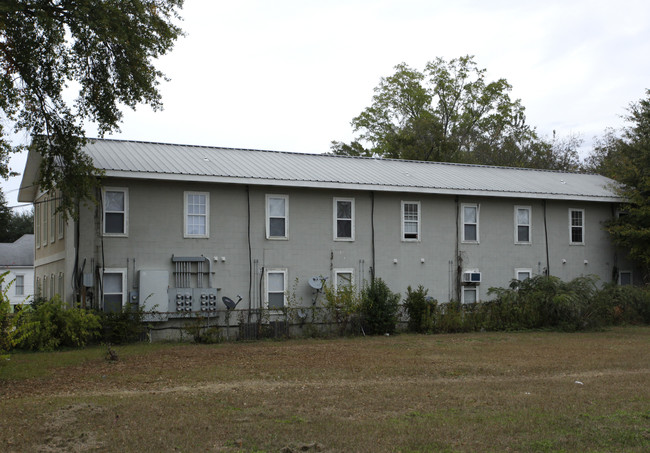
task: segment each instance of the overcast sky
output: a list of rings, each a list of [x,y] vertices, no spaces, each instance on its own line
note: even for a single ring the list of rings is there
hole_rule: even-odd
[[[350,141],[354,135],[349,121],[371,103],[374,88],[382,77],[392,75],[394,65],[403,62],[421,71],[427,62],[442,56],[445,60],[473,54],[479,67],[487,69],[487,80],[505,78],[513,87],[511,97],[520,99],[526,108],[528,123],[544,136],[581,134],[587,151],[594,136],[601,136],[607,127],[620,128],[628,104],[645,97],[645,89],[650,88],[650,3],[646,0],[554,0],[538,1],[516,0],[400,0],[256,1],[186,0],[181,25],[188,35],[180,39],[171,53],[156,64],[171,80],[160,84],[165,110],[153,113],[148,106],[125,112],[121,132],[110,137],[133,140],[313,153],[328,152],[331,140]],[[10,205],[14,205],[20,177],[1,183]],[[12,159],[13,170],[23,171],[24,157]],[[91,127],[87,136],[96,136]]]

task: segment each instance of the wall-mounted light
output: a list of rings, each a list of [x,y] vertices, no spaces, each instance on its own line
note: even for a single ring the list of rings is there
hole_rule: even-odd
[[[566,264],[567,260],[566,259],[562,259],[562,264]]]

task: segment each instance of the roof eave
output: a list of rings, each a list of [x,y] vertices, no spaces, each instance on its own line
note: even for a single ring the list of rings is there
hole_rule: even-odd
[[[276,179],[205,175],[139,172],[119,170],[105,170],[106,177],[171,181],[184,181],[218,183],[264,186],[314,188],[387,192],[420,193],[450,195],[485,197],[518,198],[585,201],[619,203],[626,201],[622,198],[617,196],[604,196],[565,194],[559,193],[498,191],[408,186],[391,186],[375,184],[356,184],[340,182],[329,182],[302,180],[280,180]]]

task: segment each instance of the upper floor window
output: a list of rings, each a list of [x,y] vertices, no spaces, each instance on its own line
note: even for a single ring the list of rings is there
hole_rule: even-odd
[[[354,199],[340,198],[334,198],[334,226],[333,224],[334,232],[334,240],[344,240],[353,241],[355,229],[354,220]]]
[[[58,216],[58,239],[63,239],[64,237],[65,220],[65,215],[62,211],[57,214]],[[59,196],[58,205],[59,209],[62,205],[62,201]]]
[[[50,200],[49,205],[50,232],[50,242],[55,242],[57,220],[56,217],[56,207],[58,202],[56,195]]]
[[[288,239],[288,223],[289,197],[286,195],[266,195],[266,231],[267,239]]]
[[[584,244],[584,209],[569,209],[569,222],[570,244],[580,245]]]
[[[103,211],[103,232],[105,235],[124,236],[128,235],[128,189],[124,188],[107,188],[104,189]]]
[[[37,201],[34,205],[34,226],[35,240],[35,244],[36,248],[40,248],[41,244],[41,240],[40,235],[41,231],[40,218],[40,204],[36,204],[38,203]]]
[[[531,235],[531,207],[525,206],[515,206],[515,243],[520,244],[529,244],[532,242]]]
[[[463,227],[462,234],[462,242],[479,242],[479,204],[462,204],[462,223]]]
[[[46,196],[40,203],[41,217],[41,226],[42,224],[41,233],[42,245],[47,247],[48,241],[48,204],[49,202]]]
[[[206,238],[209,237],[209,193],[205,192],[184,192],[184,214],[185,220],[184,237]]]
[[[402,241],[420,241],[420,202],[402,201],[401,205],[402,207]]]

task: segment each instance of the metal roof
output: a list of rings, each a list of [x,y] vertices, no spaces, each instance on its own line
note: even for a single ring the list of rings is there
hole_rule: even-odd
[[[216,182],[262,185],[444,194],[601,201],[621,201],[613,189],[614,181],[599,175],[516,168],[339,156],[328,155],[168,144],[119,140],[91,139],[84,150],[92,159],[96,167],[104,170],[107,176],[133,178]]]
[[[15,266],[34,266],[34,234],[25,234],[14,242],[12,243],[0,243],[0,266],[6,267]]]

